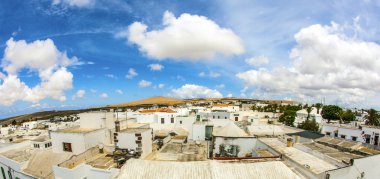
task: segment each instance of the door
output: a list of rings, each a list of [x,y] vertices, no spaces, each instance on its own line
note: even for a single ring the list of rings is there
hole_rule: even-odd
[[[378,145],[379,143],[379,134],[375,134],[374,143],[374,145]]]
[[[235,117],[235,121],[238,121],[238,117]]]

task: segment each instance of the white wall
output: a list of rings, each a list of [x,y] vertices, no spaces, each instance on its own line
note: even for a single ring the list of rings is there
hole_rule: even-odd
[[[221,144],[228,145],[236,145],[240,146],[240,150],[238,154],[238,157],[245,157],[245,154],[250,153],[251,153],[254,148],[256,145],[257,139],[252,137],[246,138],[231,138],[219,137],[215,137],[214,146],[214,154],[217,153],[219,153],[219,147]]]
[[[349,179],[354,179],[361,178],[361,174],[363,173],[364,174],[364,178],[372,179],[379,178],[380,174],[380,170],[377,166],[380,162],[380,155],[373,155],[375,156],[364,157],[366,158],[354,159],[354,161],[353,166],[350,166],[326,172],[330,175],[330,179],[340,178]]]
[[[194,122],[192,131],[193,137],[192,135],[192,140],[199,140],[203,141],[205,140],[205,136],[206,124],[204,123],[195,123]]]
[[[74,168],[70,169],[62,167],[54,166],[53,167],[54,174],[56,179],[82,179],[86,177],[86,178],[93,179],[100,179],[113,178],[119,171],[119,169],[111,168],[110,170],[98,169],[86,164],[82,164]]]
[[[118,141],[117,145],[119,148],[126,149],[132,149],[137,150],[135,149],[139,146],[138,145],[136,142],[136,138],[138,138],[134,135],[137,133],[140,133],[142,138],[141,140],[142,148],[142,153],[141,158],[143,158],[150,154],[152,151],[152,131],[151,129],[147,129],[147,130],[139,132],[134,132],[136,133],[130,132],[122,132],[118,133]]]
[[[87,133],[73,133],[55,132],[51,131],[52,150],[57,153],[64,152],[63,149],[63,142],[71,143],[72,149],[72,153],[76,155],[77,155],[84,152],[90,148],[94,147],[101,143],[104,143],[106,136],[106,134],[105,129],[101,129]]]

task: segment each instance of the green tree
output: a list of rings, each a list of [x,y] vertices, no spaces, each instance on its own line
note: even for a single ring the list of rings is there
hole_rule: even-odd
[[[339,114],[340,114],[342,110],[339,106],[333,105],[326,105],[328,106],[324,106],[323,105],[321,114],[323,118],[328,120],[328,124],[331,120],[340,120],[340,118],[341,118]]]
[[[308,119],[298,125],[298,129],[299,128],[306,130],[313,131],[317,132],[319,130],[319,126],[317,122],[316,123],[315,119],[310,120]]]
[[[349,122],[354,121],[356,117],[355,118],[355,114],[356,113],[352,112],[353,111],[349,109],[345,111],[342,116],[342,120],[345,122]]]
[[[367,111],[368,113],[365,117],[366,120],[367,118],[366,124],[368,125],[379,126],[380,124],[379,117],[380,119],[380,117],[377,111],[373,109],[371,109]]]
[[[11,124],[13,125],[17,125],[17,124],[16,120],[12,120]]]
[[[310,117],[310,114],[312,110],[312,107],[308,107],[306,108],[307,114],[308,112],[307,119],[311,118]]]
[[[290,110],[286,110],[279,118],[279,122],[283,122],[286,125],[290,126],[294,126],[294,123],[296,115],[296,111]]]
[[[315,106],[317,109],[317,114],[321,114],[319,113],[321,108],[322,108],[322,104],[320,103],[316,103]]]

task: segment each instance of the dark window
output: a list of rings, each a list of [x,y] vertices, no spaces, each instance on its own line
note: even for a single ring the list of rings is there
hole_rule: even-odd
[[[357,137],[353,136],[351,137],[352,141],[356,141],[357,139]]]
[[[227,119],[227,117],[224,118]]]
[[[141,133],[135,133],[135,137],[140,137],[141,135]]]
[[[45,148],[48,148],[48,143],[46,143],[45,146]]]
[[[174,123],[174,118],[171,118],[171,123]]]
[[[326,135],[330,136],[332,134],[330,132],[326,132]]]
[[[165,122],[164,118],[161,118],[161,124],[164,124],[164,120]]]
[[[338,133],[336,131],[334,134],[334,137],[338,137]]]
[[[182,124],[182,121],[180,121],[180,124]]]
[[[345,139],[346,137],[346,135],[341,135],[341,138]]]
[[[3,167],[1,167],[2,175],[4,179],[6,179],[5,171],[4,171]]]
[[[69,143],[63,142],[63,151],[72,152],[72,147],[71,143]]]
[[[220,116],[218,116],[218,119],[220,119]]]
[[[213,119],[215,119],[215,116],[213,114]]]
[[[235,121],[238,121],[238,117],[235,117]]]

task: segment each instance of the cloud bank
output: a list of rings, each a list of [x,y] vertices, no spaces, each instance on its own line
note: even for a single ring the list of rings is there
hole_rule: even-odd
[[[168,59],[181,60],[196,60],[213,59],[217,54],[228,55],[237,55],[244,52],[244,48],[240,39],[232,30],[221,27],[213,21],[203,16],[187,14],[188,13],[181,14],[177,19],[171,12],[167,11],[163,15],[162,29],[148,31],[148,26],[140,22],[135,22],[128,27],[128,29],[121,31],[116,34],[116,37],[123,38],[127,38],[129,42],[138,46],[140,51],[141,52],[152,58],[160,60]]]

